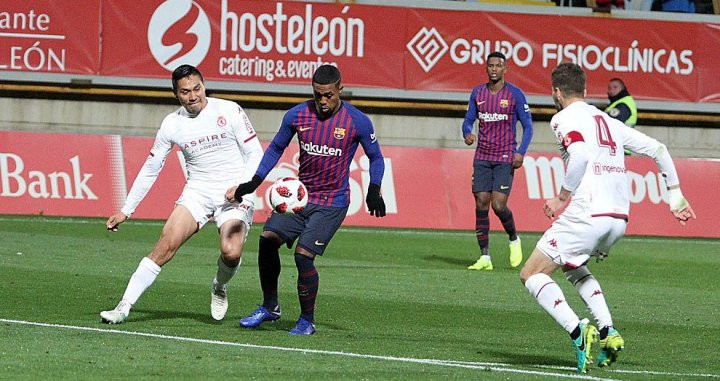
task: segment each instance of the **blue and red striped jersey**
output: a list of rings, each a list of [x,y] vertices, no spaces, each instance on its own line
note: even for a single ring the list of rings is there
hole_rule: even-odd
[[[497,93],[492,93],[485,84],[475,87],[471,93],[468,107],[462,127],[463,137],[472,132],[475,119],[479,121],[477,138],[477,146],[475,154],[475,160],[482,160],[500,162],[512,162],[514,153],[525,154],[532,138],[533,128],[530,110],[524,93],[517,87],[507,82]],[[523,128],[522,143],[517,148],[516,133],[516,124],[519,119]]]
[[[369,160],[370,183],[380,185],[384,174],[384,160],[370,120],[364,113],[346,102],[341,102],[340,107],[332,116],[322,119],[318,116],[313,99],[292,107],[285,115],[278,132],[265,153],[255,175],[265,178],[276,164],[296,133],[300,148],[299,161],[299,179],[307,186],[309,197],[308,202],[312,204],[339,207],[347,207],[349,203],[349,184],[350,164],[360,143]]]

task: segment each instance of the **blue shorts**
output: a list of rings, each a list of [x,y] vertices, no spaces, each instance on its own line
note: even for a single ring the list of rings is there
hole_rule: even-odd
[[[479,160],[474,160],[473,164],[472,193],[483,192],[500,192],[509,195],[512,187],[514,172],[513,163],[509,162],[499,162]]]
[[[266,222],[263,230],[273,232],[279,235],[290,248],[294,241],[298,238],[298,246],[306,250],[315,255],[322,255],[327,246],[337,230],[341,225],[346,215],[348,207],[340,208],[308,204],[302,212],[298,214],[280,214],[273,212],[270,217]]]

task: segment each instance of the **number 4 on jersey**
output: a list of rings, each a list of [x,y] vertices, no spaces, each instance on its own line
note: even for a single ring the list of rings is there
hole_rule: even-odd
[[[613,139],[611,135],[609,127],[605,119],[600,115],[594,115],[595,120],[597,129],[597,137],[599,146],[608,148],[610,152],[610,155],[615,155],[617,150],[617,144]]]

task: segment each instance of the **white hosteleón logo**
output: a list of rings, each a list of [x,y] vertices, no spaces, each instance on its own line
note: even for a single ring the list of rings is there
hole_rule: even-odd
[[[195,2],[191,0],[168,0],[157,7],[149,22],[147,35],[149,47],[153,56],[160,65],[170,71],[182,64],[199,65],[205,57],[209,49],[211,37],[211,32],[209,20],[203,9]],[[180,23],[187,17],[191,18],[188,22]],[[191,22],[193,23],[189,27],[185,26]]]
[[[410,52],[426,73],[433,67],[448,50],[448,45],[436,29],[437,28],[428,29],[424,26],[406,46]]]

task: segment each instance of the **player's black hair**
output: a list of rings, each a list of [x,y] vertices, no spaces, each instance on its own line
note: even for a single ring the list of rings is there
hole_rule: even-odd
[[[322,85],[336,84],[340,87],[341,77],[340,72],[338,68],[332,65],[325,64],[318,67],[315,72],[312,79],[312,83]]]
[[[172,83],[173,93],[177,94],[177,84],[180,79],[188,77],[192,75],[196,75],[200,78],[201,82],[204,82],[204,79],[200,71],[195,67],[191,65],[185,64],[178,67],[173,71],[172,76]]]
[[[486,62],[490,60],[489,59],[494,57],[502,59],[504,61],[506,61],[506,56],[502,53],[498,51],[494,51],[489,54],[486,59]]]
[[[623,89],[626,89],[626,86],[623,80],[617,77],[611,78],[609,82],[611,82],[615,81],[620,83]]]
[[[557,66],[552,72],[552,89],[559,88],[566,97],[584,97],[586,86],[586,75],[582,68],[578,65],[570,62],[565,62]]]

